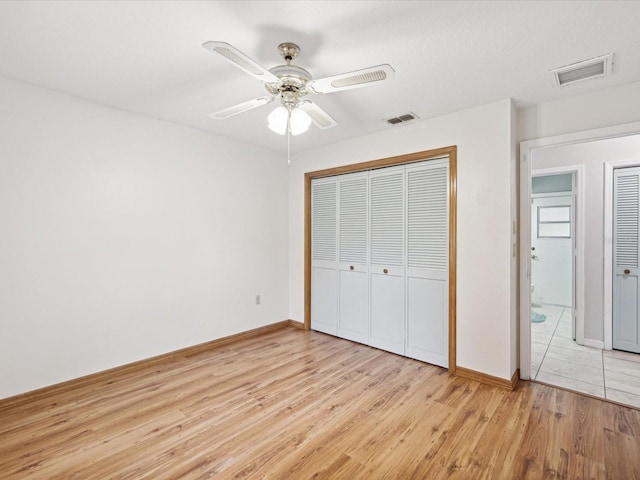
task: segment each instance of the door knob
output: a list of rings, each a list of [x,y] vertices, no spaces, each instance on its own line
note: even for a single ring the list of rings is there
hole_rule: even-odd
[[[386,269],[383,269],[383,273],[386,274],[388,273],[388,269],[384,268]]]
[[[629,269],[625,269],[624,272],[624,274],[629,274],[631,273]]]
[[[348,268],[352,271],[354,270],[354,266],[353,265]]]

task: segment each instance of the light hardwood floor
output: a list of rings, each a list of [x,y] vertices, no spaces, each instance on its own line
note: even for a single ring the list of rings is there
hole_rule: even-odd
[[[446,370],[318,333],[287,328],[133,372],[116,374],[105,380],[0,411],[0,479],[167,479],[171,478],[368,479],[388,478],[407,479],[459,478],[464,479],[585,478],[640,479],[640,411],[542,385],[521,381],[515,393],[449,375]]]

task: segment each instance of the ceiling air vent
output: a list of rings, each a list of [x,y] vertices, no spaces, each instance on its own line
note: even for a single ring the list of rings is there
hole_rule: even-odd
[[[415,119],[418,118],[415,114],[411,113],[401,115],[397,117],[391,118],[385,121],[389,124],[394,125],[410,121]]]
[[[551,71],[553,78],[554,84],[559,87],[567,86],[579,82],[590,79],[601,78],[612,73],[613,54],[608,54],[602,56],[580,62],[555,69]]]

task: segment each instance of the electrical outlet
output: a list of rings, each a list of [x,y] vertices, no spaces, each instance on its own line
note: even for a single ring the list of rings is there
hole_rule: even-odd
[[[261,302],[260,295],[256,295],[256,305],[260,305]]]

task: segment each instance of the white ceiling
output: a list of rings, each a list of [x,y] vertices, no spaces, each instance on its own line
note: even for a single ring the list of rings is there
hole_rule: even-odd
[[[5,1],[0,2],[0,74],[130,111],[208,131],[275,150],[286,151],[286,139],[268,130],[266,118],[274,104],[221,121],[209,119],[206,114],[265,94],[262,84],[200,46],[209,39],[228,42],[267,68],[283,63],[275,47],[286,40],[300,44],[302,55],[294,62],[319,78],[389,62],[397,72],[394,82],[312,98],[339,122],[332,130],[312,129],[292,140],[292,151],[299,151],[386,129],[404,127],[387,125],[384,120],[410,111],[425,119],[511,97],[524,106],[640,80],[640,1],[585,2],[357,1]],[[615,53],[612,76],[559,90],[554,87],[548,70],[608,53]]]

